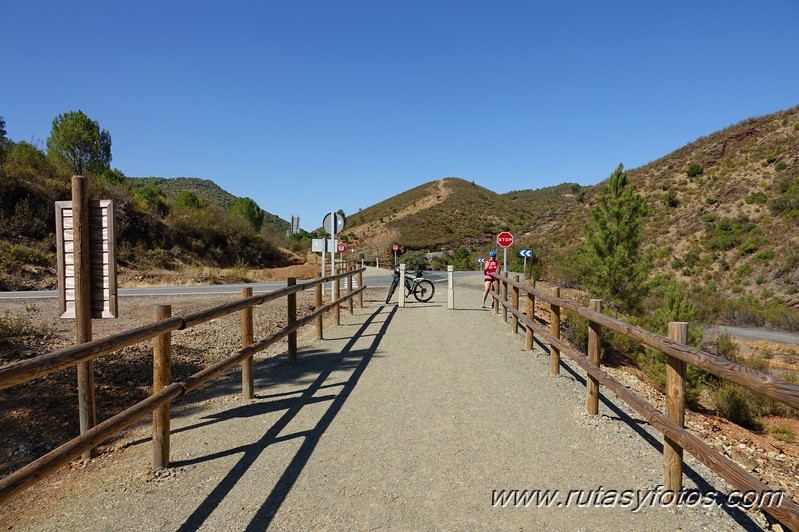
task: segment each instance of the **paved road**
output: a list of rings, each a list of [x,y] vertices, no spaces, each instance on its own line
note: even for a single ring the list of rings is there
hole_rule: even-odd
[[[156,296],[195,295],[237,294],[245,287],[252,287],[255,293],[271,291],[284,287],[286,282],[275,282],[216,285],[176,286],[145,287],[137,288],[118,288],[119,297]],[[369,280],[364,282],[372,287],[388,287],[392,278],[392,273],[388,270],[368,267],[364,275]],[[24,291],[0,292],[0,298],[21,299],[56,298],[58,294],[56,290],[46,290],[42,291]],[[446,283],[447,277],[446,272],[425,272],[424,276],[435,283]],[[464,279],[479,276],[481,272],[454,272],[455,279]]]
[[[62,475],[46,497],[31,501],[20,498],[15,511],[27,510],[30,517],[14,530],[308,530],[428,530],[735,530],[758,527],[746,516],[716,509],[647,507],[639,511],[588,504],[546,508],[493,505],[492,498],[496,490],[559,490],[562,504],[568,490],[633,490],[641,496],[661,483],[660,439],[636,416],[610,402],[602,404],[600,417],[590,418],[584,412],[584,390],[579,372],[565,366],[561,377],[550,377],[548,356],[539,348],[533,353],[524,352],[522,340],[489,311],[479,309],[480,278],[462,282],[455,295],[456,310],[446,309],[446,290],[439,290],[430,304],[411,303],[405,308],[382,304],[382,290],[367,293],[367,305],[351,316],[343,312],[343,326],[327,328],[325,341],[301,339],[300,363],[292,366],[283,357],[257,360],[257,398],[243,405],[235,396],[240,376],[234,374],[196,395],[184,398],[173,407],[172,471],[147,474],[151,451],[145,427],[131,434],[126,448],[85,471]],[[725,489],[723,482],[689,458],[688,488]]]
[[[718,326],[719,333],[747,340],[765,340],[778,343],[795,345],[799,346],[799,334],[792,333],[759,328],[748,328],[729,326]],[[717,327],[711,328],[711,333],[715,335]]]

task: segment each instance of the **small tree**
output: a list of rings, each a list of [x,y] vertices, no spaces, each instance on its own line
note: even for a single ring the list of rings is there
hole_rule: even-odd
[[[648,209],[645,200],[635,192],[621,163],[610,177],[592,212],[592,221],[584,230],[586,241],[578,250],[575,262],[584,288],[590,293],[607,301],[610,307],[629,314],[636,314],[640,311],[642,302],[647,292],[646,280],[651,269],[651,261],[641,252],[641,241],[642,223]]]
[[[207,205],[206,201],[193,192],[188,190],[183,190],[176,198],[174,203],[176,207],[183,208],[204,209]]]
[[[231,204],[228,210],[229,214],[239,217],[247,221],[253,228],[257,232],[261,231],[266,213],[259,207],[255,201],[247,197],[233,199]]]
[[[101,129],[97,121],[93,121],[81,110],[61,114],[52,121],[51,133],[47,140],[48,155],[53,161],[56,166],[66,166],[73,174],[82,175],[88,172],[99,174],[110,166],[111,158],[111,138],[109,132]]]

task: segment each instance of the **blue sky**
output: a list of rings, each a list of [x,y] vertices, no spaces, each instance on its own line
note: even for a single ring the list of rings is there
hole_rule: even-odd
[[[235,195],[252,197],[262,208],[285,219],[298,214],[305,229],[319,227],[325,212],[342,208],[348,215],[423,183],[449,176],[461,177],[500,193],[573,181],[586,185],[604,180],[620,161],[631,169],[658,158],[700,137],[752,116],[767,114],[799,105],[799,4],[796,0],[609,1],[371,1],[137,2],[8,0],[0,9],[4,49],[0,87],[0,111],[11,139],[45,143],[55,116],[79,108],[111,133],[113,166],[130,176],[189,176],[210,179]]]

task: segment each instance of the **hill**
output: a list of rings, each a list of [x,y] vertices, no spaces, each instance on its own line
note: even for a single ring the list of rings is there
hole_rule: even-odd
[[[127,177],[132,189],[139,190],[150,184],[160,187],[167,199],[173,202],[183,191],[190,191],[206,201],[210,205],[215,205],[226,212],[236,197],[223,189],[211,180],[189,177],[175,177],[171,178],[155,177]],[[291,223],[266,211],[264,225],[279,234],[285,234],[291,227]]]
[[[697,140],[651,163],[630,171],[630,178],[638,193],[646,198],[650,209],[645,228],[644,243],[655,251],[655,273],[680,280],[693,288],[768,299],[776,295],[793,304],[799,303],[796,295],[799,290],[799,106],[776,114],[749,119]],[[588,220],[590,209],[605,181],[586,191],[583,201],[570,201],[556,206],[537,220],[523,233],[551,258],[549,274],[567,283],[571,275],[566,258],[582,242],[582,228]]]
[[[528,224],[534,215],[522,205],[504,196],[459,178],[450,177],[435,181],[429,182],[376,204],[349,217],[350,227],[346,230],[349,238],[357,240],[362,249],[381,252],[389,249],[392,243],[398,242],[408,249],[426,249],[430,250],[449,249],[460,246],[481,246],[492,240],[492,235],[504,230],[519,230]]]

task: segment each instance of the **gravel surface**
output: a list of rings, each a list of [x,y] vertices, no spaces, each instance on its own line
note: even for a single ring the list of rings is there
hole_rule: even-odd
[[[560,377],[549,377],[549,359],[542,351],[524,352],[523,341],[489,311],[479,309],[480,279],[458,287],[455,310],[446,310],[446,285],[438,285],[436,296],[430,304],[409,303],[405,309],[383,304],[384,291],[367,291],[366,308],[342,314],[342,327],[325,326],[326,340],[316,341],[310,327],[300,337],[300,364],[293,365],[277,355],[283,346],[256,357],[256,399],[244,402],[237,397],[241,378],[235,373],[173,404],[171,469],[150,471],[149,428],[143,423],[109,446],[98,459],[73,464],[0,508],[0,530],[190,530],[335,529],[716,530],[758,529],[766,524],[760,515],[716,509],[648,507],[635,512],[624,508],[580,507],[540,508],[491,505],[493,490],[530,489],[575,490],[650,490],[662,483],[661,437],[626,407],[604,399],[598,417],[586,416],[581,371],[566,367]],[[686,488],[730,490],[717,476],[689,456]],[[224,325],[202,334],[209,348],[235,349],[239,329],[228,323],[230,337],[224,337]]]

